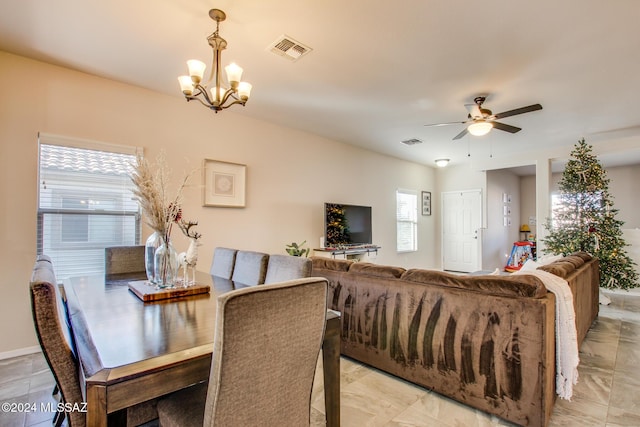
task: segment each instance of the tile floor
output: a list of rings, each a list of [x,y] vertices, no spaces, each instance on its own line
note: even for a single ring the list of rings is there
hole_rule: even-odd
[[[622,426],[640,426],[640,294],[607,293],[613,302],[608,306],[600,306],[600,315],[587,336],[580,351],[581,363],[579,369],[580,379],[574,390],[574,397],[571,402],[558,399],[550,422],[550,427],[595,426],[609,427]],[[345,427],[376,426],[397,427],[431,426],[460,427],[510,426],[511,424],[453,401],[344,357],[341,366],[341,424]],[[52,413],[40,411],[40,403],[52,402],[53,378],[42,355],[38,353],[0,361],[0,403],[11,402],[36,404],[38,410],[31,413],[12,413],[0,412],[0,427],[51,425]],[[324,426],[324,406],[321,369],[318,369],[312,397],[312,427]]]

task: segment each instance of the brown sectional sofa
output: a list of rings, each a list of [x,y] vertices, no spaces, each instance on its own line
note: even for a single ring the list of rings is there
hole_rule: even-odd
[[[329,307],[342,313],[341,353],[355,359],[473,407],[521,425],[547,426],[555,399],[555,298],[538,278],[530,275],[462,276],[431,270],[411,269],[313,257],[311,275],[329,279]],[[598,314],[599,261],[582,252],[540,268],[566,279],[573,291],[579,345]]]

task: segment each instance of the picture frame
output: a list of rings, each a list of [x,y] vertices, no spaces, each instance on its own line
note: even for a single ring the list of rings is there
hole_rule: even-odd
[[[423,216],[427,216],[431,215],[431,192],[426,191],[422,191],[421,193],[422,197],[422,214]]]
[[[229,162],[210,159],[204,159],[203,164],[203,206],[207,207],[245,207],[246,165]]]

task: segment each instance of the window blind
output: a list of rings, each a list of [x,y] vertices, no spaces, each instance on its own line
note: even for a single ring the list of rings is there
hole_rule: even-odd
[[[39,164],[37,232],[37,253],[51,256],[59,279],[81,274],[104,274],[104,247],[136,245],[140,243],[140,216],[138,203],[134,200],[132,192],[133,185],[129,176],[135,162],[135,155],[130,148],[107,145],[99,146],[88,142],[86,146],[91,148],[82,148],[78,140],[65,140],[59,137],[53,138],[39,135]]]
[[[418,203],[418,195],[417,191],[407,190],[396,190],[396,196],[397,208],[396,212],[397,222],[397,252],[406,252],[417,251],[417,233]]]

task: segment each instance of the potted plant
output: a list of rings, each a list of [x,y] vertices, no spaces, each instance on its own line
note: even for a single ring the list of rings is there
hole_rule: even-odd
[[[299,257],[303,256],[307,257],[311,249],[302,247],[306,244],[306,240],[299,244],[298,244],[294,242],[288,245],[286,245],[286,251],[289,255],[293,256],[297,256]]]

